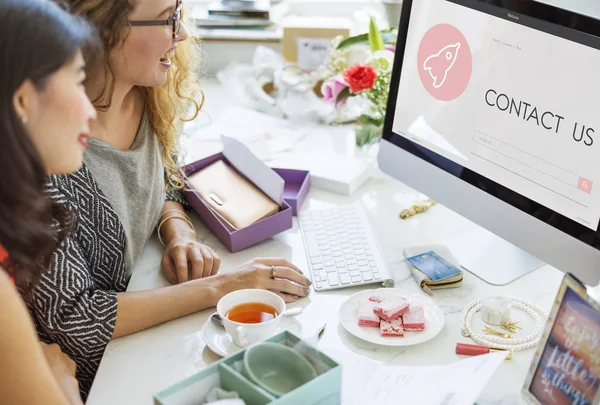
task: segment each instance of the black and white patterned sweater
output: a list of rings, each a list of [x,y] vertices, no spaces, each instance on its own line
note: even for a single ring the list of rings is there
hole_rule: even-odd
[[[48,343],[56,343],[77,363],[77,373],[82,399],[86,399],[104,351],[114,332],[117,312],[117,293],[126,291],[127,283],[125,268],[125,233],[121,221],[94,179],[85,165],[77,172],[66,176],[49,176],[46,190],[52,198],[69,206],[75,215],[75,223],[71,234],[54,253],[50,269],[44,273],[39,283],[32,292],[25,297],[41,340]],[[184,203],[182,193],[166,193],[166,199]]]

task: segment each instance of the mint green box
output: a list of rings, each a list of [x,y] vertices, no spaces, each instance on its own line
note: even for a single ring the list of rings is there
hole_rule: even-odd
[[[317,371],[318,375],[315,379],[281,397],[277,398],[253,383],[244,376],[242,362],[245,350],[236,354],[220,360],[197,373],[156,394],[154,398],[154,405],[199,405],[205,403],[208,392],[215,387],[220,387],[225,390],[237,392],[247,405],[341,405],[341,393],[342,371],[340,365],[314,347],[301,342],[300,338],[288,331],[285,331],[265,341],[283,344],[296,348],[307,356]]]

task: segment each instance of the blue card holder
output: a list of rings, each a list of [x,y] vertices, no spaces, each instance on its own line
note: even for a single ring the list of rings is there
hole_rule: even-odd
[[[433,295],[432,290],[447,288],[454,288],[462,285],[464,273],[461,266],[456,259],[445,245],[428,245],[405,248],[403,253],[409,267],[416,281],[423,291],[430,295]]]

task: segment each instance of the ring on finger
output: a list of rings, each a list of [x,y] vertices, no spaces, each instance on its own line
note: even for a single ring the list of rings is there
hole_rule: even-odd
[[[271,267],[271,278],[274,279],[276,278],[275,270],[275,266],[273,265],[269,266]]]

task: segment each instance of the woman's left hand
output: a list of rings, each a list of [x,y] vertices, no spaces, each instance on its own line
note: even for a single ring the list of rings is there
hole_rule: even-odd
[[[208,277],[217,274],[221,264],[221,260],[214,250],[207,246],[200,243],[190,236],[177,236],[168,241],[166,246],[161,265],[163,272],[171,284],[179,284],[190,280]]]

